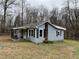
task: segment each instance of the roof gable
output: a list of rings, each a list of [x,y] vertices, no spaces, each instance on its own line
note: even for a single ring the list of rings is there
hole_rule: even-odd
[[[51,22],[44,22],[36,26],[37,27],[41,26],[46,23],[50,24],[51,26],[57,29],[61,30],[65,30],[67,29],[62,27],[49,23]]]

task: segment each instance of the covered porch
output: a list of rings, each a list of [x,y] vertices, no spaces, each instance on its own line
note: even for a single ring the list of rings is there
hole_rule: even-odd
[[[40,43],[41,41],[41,43],[45,40],[44,35],[44,29],[35,28],[31,28],[21,27],[17,27],[19,28],[15,28],[11,29],[11,38],[14,40],[23,40],[21,39],[29,40],[35,43]]]

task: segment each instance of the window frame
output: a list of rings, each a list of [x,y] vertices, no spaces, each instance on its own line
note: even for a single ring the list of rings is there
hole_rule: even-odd
[[[59,36],[60,34],[60,33],[57,29],[56,31],[56,36]]]
[[[60,30],[60,36],[62,36],[62,30]]]

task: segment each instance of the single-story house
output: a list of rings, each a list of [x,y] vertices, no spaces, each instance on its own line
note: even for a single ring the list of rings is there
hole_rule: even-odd
[[[64,31],[67,29],[62,27],[49,23],[51,22],[39,22],[37,23],[32,23],[28,24],[25,26],[12,28],[11,31],[11,37],[13,40],[26,39],[27,39],[35,43],[41,43],[45,41],[63,41],[64,39]]]

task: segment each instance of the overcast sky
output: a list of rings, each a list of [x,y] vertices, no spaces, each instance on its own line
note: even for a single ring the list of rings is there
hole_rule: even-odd
[[[43,5],[49,9],[53,9],[51,8],[56,7],[60,9],[62,8],[62,4],[63,4],[65,0],[27,0],[29,4],[30,3],[32,6],[37,7],[40,5]]]

